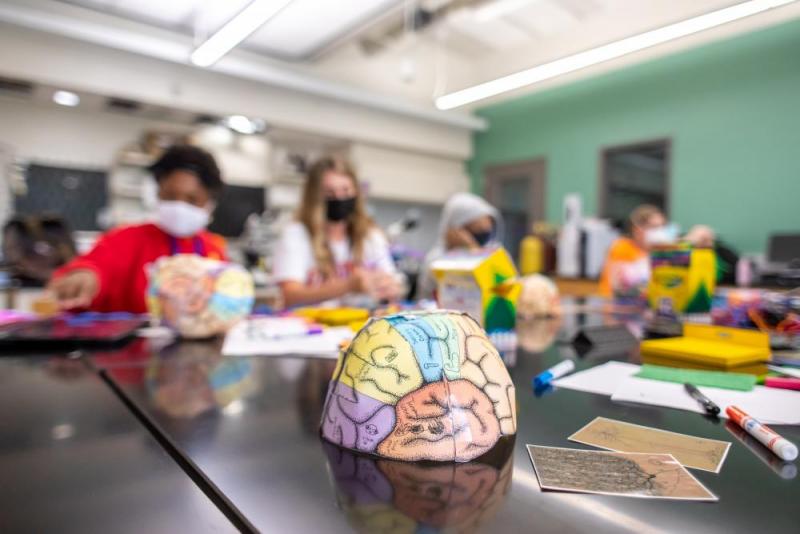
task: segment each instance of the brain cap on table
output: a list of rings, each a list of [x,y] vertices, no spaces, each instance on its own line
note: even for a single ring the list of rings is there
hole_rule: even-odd
[[[401,460],[469,461],[490,450],[502,436],[513,435],[516,431],[514,387],[502,359],[477,322],[461,312],[439,311],[406,313],[371,320],[357,333],[349,347],[342,351],[329,387],[321,425],[321,434],[329,441],[351,449]]]
[[[179,254],[158,259],[149,269],[149,282],[147,294],[148,309],[153,319],[173,328],[186,338],[199,338],[212,336],[226,331],[250,312],[254,301],[254,286],[251,274],[238,265],[211,259],[192,254]]]

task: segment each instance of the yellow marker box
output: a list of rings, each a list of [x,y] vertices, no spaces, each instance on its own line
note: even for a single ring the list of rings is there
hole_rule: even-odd
[[[518,273],[511,258],[506,250],[501,248],[472,253],[460,252],[448,255],[432,263],[433,273],[437,281],[437,301],[441,308],[461,311],[467,313],[477,320],[487,332],[514,329],[516,316],[516,305],[521,288],[518,282]]]
[[[768,335],[754,330],[685,323],[682,337],[647,340],[641,342],[641,352],[643,360],[655,363],[651,358],[657,358],[683,362],[697,367],[730,370],[769,361],[771,354]]]
[[[687,244],[678,245],[658,248],[651,253],[651,275],[647,291],[649,305],[653,310],[677,313],[702,313],[710,311],[712,298],[716,283],[716,254],[710,249],[693,249]]]

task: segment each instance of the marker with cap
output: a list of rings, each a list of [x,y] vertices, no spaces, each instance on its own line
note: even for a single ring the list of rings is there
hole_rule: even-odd
[[[790,462],[786,462],[777,457],[772,451],[762,445],[743,429],[731,420],[725,422],[725,428],[738,440],[758,458],[775,472],[780,477],[787,480],[792,480],[797,477],[798,470],[796,465]]]
[[[764,384],[766,387],[786,389],[795,390],[800,390],[800,378],[784,377],[766,377]]]
[[[785,461],[794,461],[798,456],[798,450],[797,446],[784,438],[765,425],[750,416],[740,409],[734,406],[729,406],[725,409],[728,417],[769,449],[780,458]]]
[[[565,375],[571,372],[575,369],[575,363],[571,360],[565,360],[536,376],[533,381],[533,385],[536,390],[544,387],[551,383],[552,381]]]
[[[709,415],[718,415],[721,410],[712,400],[707,397],[695,386],[689,383],[685,383],[684,388],[694,400],[698,401]]]

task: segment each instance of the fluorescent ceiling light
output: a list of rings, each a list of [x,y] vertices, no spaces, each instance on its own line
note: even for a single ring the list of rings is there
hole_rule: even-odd
[[[797,0],[750,0],[736,5],[686,20],[566,57],[442,96],[436,99],[436,107],[443,110],[455,108],[591,66],[676,39],[766,11]]]
[[[251,119],[242,115],[233,115],[226,118],[224,122],[227,127],[236,132],[248,135],[263,132],[266,127],[265,121],[262,119]]]
[[[258,30],[248,39],[248,43],[252,48],[280,58],[305,59],[312,57],[363,28],[402,7],[402,3],[397,0],[294,0],[291,4]]]
[[[212,65],[288,5],[293,0],[253,0],[250,4],[224,25],[207,40],[194,50],[190,57],[191,62],[197,66],[206,67]]]
[[[477,22],[487,22],[514,12],[527,5],[535,0],[496,0],[478,8],[473,11],[473,19]]]
[[[52,99],[56,104],[64,106],[73,107],[78,106],[80,102],[80,97],[76,93],[69,91],[62,90],[58,90],[53,93]]]

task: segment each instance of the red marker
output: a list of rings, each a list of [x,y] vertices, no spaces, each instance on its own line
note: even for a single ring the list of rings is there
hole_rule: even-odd
[[[735,406],[727,406],[726,413],[730,419],[740,426],[748,433],[769,449],[780,458],[785,461],[794,461],[798,456],[798,451],[797,446],[782,437],[767,426],[762,424]]]

